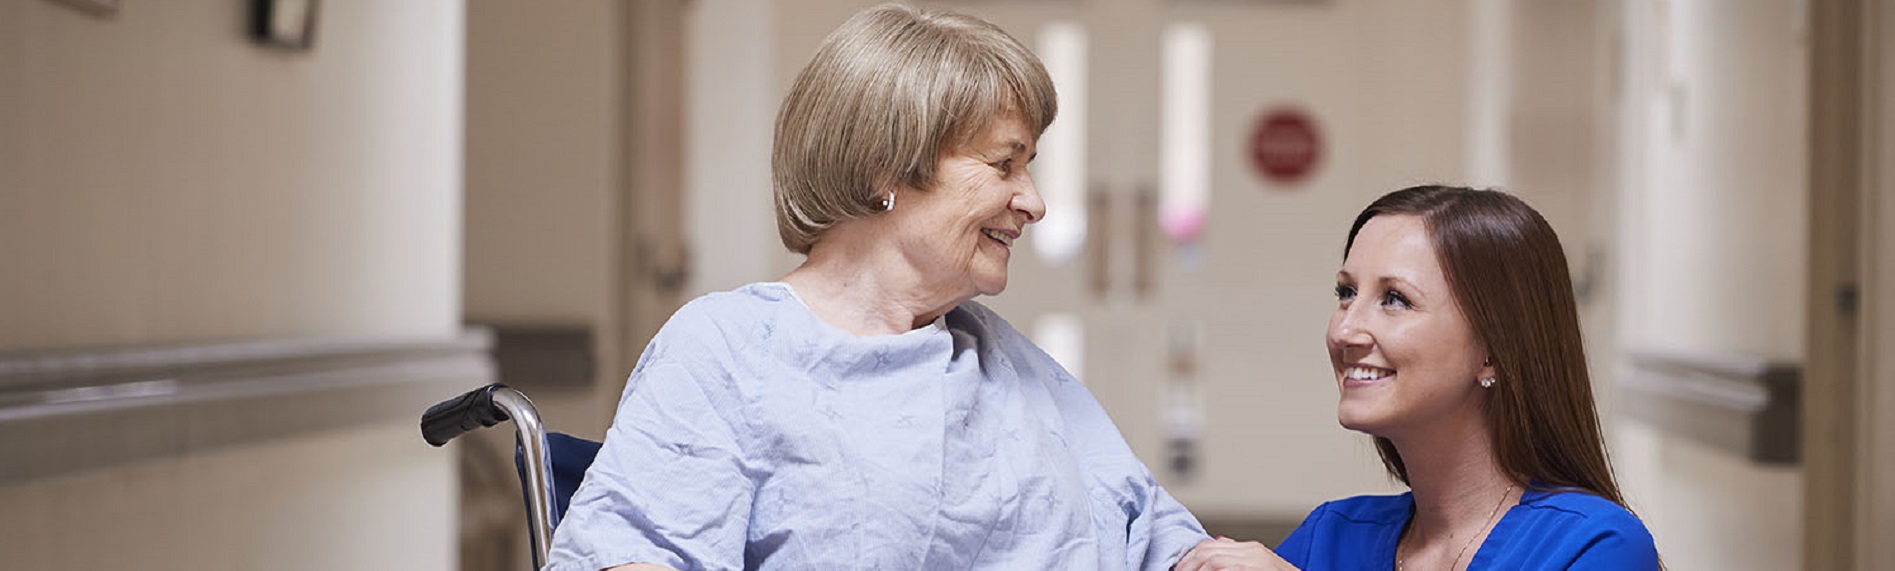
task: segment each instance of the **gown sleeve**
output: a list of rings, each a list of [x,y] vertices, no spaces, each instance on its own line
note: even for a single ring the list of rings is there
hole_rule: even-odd
[[[1209,538],[1196,518],[1158,483],[1152,473],[1134,454],[1097,400],[1072,376],[1047,358],[1045,368],[1054,401],[1071,434],[1070,450],[1116,502],[1126,518],[1123,539],[1126,546],[1126,567],[1130,569],[1161,571],[1169,569],[1198,543]]]
[[[1156,571],[1168,570],[1194,546],[1208,538],[1196,519],[1185,507],[1154,482],[1146,491],[1145,509],[1134,517],[1128,526],[1128,561],[1133,569]]]
[[[681,570],[743,568],[749,514],[754,494],[753,482],[747,477],[737,431],[721,412],[733,409],[717,401],[700,376],[679,363],[658,361],[634,371],[597,460],[590,466],[565,518],[556,530],[547,568],[554,571],[591,571],[629,563],[655,563]]]

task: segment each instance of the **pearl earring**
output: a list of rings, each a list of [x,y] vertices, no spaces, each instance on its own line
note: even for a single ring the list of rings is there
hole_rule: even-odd
[[[891,211],[895,202],[895,193],[891,191],[881,200],[880,204],[883,211]]]
[[[1490,388],[1498,381],[1493,375],[1479,379],[1479,383],[1482,388]]]

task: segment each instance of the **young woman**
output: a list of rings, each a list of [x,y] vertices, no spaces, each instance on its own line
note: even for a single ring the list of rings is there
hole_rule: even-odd
[[[1659,560],[1649,531],[1625,505],[1609,465],[1595,409],[1567,261],[1552,229],[1536,211],[1507,193],[1425,185],[1389,193],[1366,208],[1351,226],[1336,284],[1337,308],[1328,326],[1327,345],[1340,395],[1338,418],[1344,427],[1371,435],[1388,471],[1411,489],[1402,495],[1353,497],[1320,505],[1273,553],[1259,544],[1220,539],[1200,543],[1176,568],[1183,571],[1219,569],[1399,570],[1526,569],[1658,570]]]

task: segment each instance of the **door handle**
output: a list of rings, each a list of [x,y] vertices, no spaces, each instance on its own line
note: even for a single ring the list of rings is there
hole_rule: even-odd
[[[1116,257],[1121,264],[1130,262],[1130,277],[1120,276],[1120,280],[1128,279],[1132,296],[1139,301],[1147,300],[1155,292],[1161,229],[1158,220],[1158,195],[1151,184],[1142,184],[1129,196],[1117,199],[1102,185],[1094,184],[1088,194],[1086,249],[1088,289],[1096,299],[1104,299],[1114,292],[1113,263]],[[1115,215],[1113,206],[1126,200],[1131,201],[1130,220]],[[1117,231],[1122,224],[1129,224],[1132,232],[1126,236]],[[1115,247],[1130,247],[1129,255],[1123,255],[1125,251],[1114,252]]]
[[[1135,194],[1134,229],[1132,259],[1133,264],[1132,285],[1134,293],[1139,300],[1149,299],[1155,287],[1157,246],[1160,240],[1158,221],[1158,194],[1150,183],[1139,185]]]
[[[1110,193],[1101,185],[1095,184],[1088,190],[1087,201],[1087,212],[1086,257],[1088,261],[1087,278],[1088,288],[1095,299],[1103,299],[1108,295],[1110,288],[1110,256],[1112,218],[1110,214]]]

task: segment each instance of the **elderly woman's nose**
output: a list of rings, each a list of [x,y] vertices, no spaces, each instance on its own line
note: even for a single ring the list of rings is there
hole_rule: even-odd
[[[1029,176],[1014,195],[1011,206],[1017,211],[1024,212],[1027,216],[1026,222],[1033,223],[1043,219],[1046,213],[1046,205],[1035,184]]]

